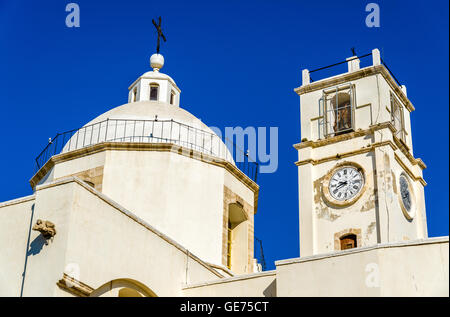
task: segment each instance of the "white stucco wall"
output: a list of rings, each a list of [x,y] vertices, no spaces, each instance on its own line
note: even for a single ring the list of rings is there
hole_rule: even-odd
[[[400,243],[384,244],[371,247],[341,251],[333,254],[327,254],[302,258],[278,261],[276,263],[276,270],[277,296],[342,296],[346,297],[359,296],[449,296],[448,273],[449,269],[448,254],[448,237],[444,237]]]
[[[31,227],[32,217],[34,211],[35,197],[33,195],[0,203],[0,221],[4,227],[0,232],[0,297],[18,297],[21,293],[25,263],[29,249],[27,245],[29,237],[29,231]]]
[[[112,280],[126,278],[138,281],[146,285],[159,296],[180,296],[182,283],[194,283],[218,278],[214,271],[177,243],[166,237],[141,220],[130,213],[108,198],[86,185],[71,178],[37,187],[34,219],[40,218],[54,222],[58,233],[48,245],[40,245],[33,256],[28,256],[27,271],[23,296],[55,296],[62,293],[56,283],[67,269],[75,266],[79,269],[77,279],[95,289]],[[31,241],[39,238],[40,234],[32,230]]]
[[[183,288],[183,296],[190,297],[276,297],[276,271],[268,271],[266,272],[245,275],[213,281],[203,283],[187,285]]]
[[[221,264],[224,170],[219,167],[188,158],[171,152],[144,151],[109,151],[105,167],[102,192],[130,210],[134,213],[209,262]]]

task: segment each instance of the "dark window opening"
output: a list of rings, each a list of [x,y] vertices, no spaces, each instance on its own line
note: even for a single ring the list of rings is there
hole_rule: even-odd
[[[357,246],[357,239],[356,235],[352,234],[348,234],[340,238],[341,248],[341,250],[349,249],[358,247]]]
[[[158,100],[158,86],[154,85],[151,85],[150,88],[150,100]]]

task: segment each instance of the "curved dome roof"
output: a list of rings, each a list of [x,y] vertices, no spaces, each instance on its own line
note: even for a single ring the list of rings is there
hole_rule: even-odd
[[[139,101],[137,102],[128,103],[114,108],[100,115],[86,124],[85,126],[109,119],[119,119],[142,120],[155,120],[156,115],[158,120],[168,120],[172,119],[190,126],[199,129],[214,133],[210,128],[199,119],[187,111],[177,106],[157,101]]]
[[[64,147],[63,152],[103,142],[172,143],[216,157],[224,159],[234,164],[233,156],[217,134],[200,120],[187,111],[179,107],[179,95],[180,91],[171,77],[158,71],[164,66],[164,57],[159,54],[153,54],[149,60],[153,71],[149,71],[140,76],[129,88],[129,103],[114,108],[100,115],[86,124],[80,129],[76,130]],[[157,90],[152,90],[154,82]]]
[[[65,152],[102,142],[134,142],[157,143],[172,143],[223,159],[235,164],[231,153],[218,135],[199,119],[187,111],[177,106],[157,101],[139,101],[125,104],[114,108],[100,115],[75,132],[62,151]]]

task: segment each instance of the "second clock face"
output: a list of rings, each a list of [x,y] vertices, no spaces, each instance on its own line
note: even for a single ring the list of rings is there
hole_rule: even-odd
[[[412,200],[411,199],[411,195],[408,183],[406,176],[404,176],[403,173],[400,177],[400,190],[401,198],[402,202],[408,213],[411,211]]]
[[[351,199],[357,195],[363,187],[364,183],[364,179],[362,173],[356,168],[352,166],[346,166],[337,170],[332,176],[330,180],[328,189],[331,196],[335,199],[339,201],[343,201]]]

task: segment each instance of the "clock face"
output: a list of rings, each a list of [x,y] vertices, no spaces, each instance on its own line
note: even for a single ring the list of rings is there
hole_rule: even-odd
[[[409,212],[411,211],[411,207],[412,203],[411,195],[408,182],[405,175],[401,174],[400,177],[399,184],[400,182],[400,190],[401,200],[405,209]]]
[[[364,179],[362,173],[356,168],[352,166],[347,166],[339,169],[333,174],[330,180],[328,189],[331,196],[335,199],[339,201],[345,201],[351,199],[357,195],[361,190],[364,184]]]

